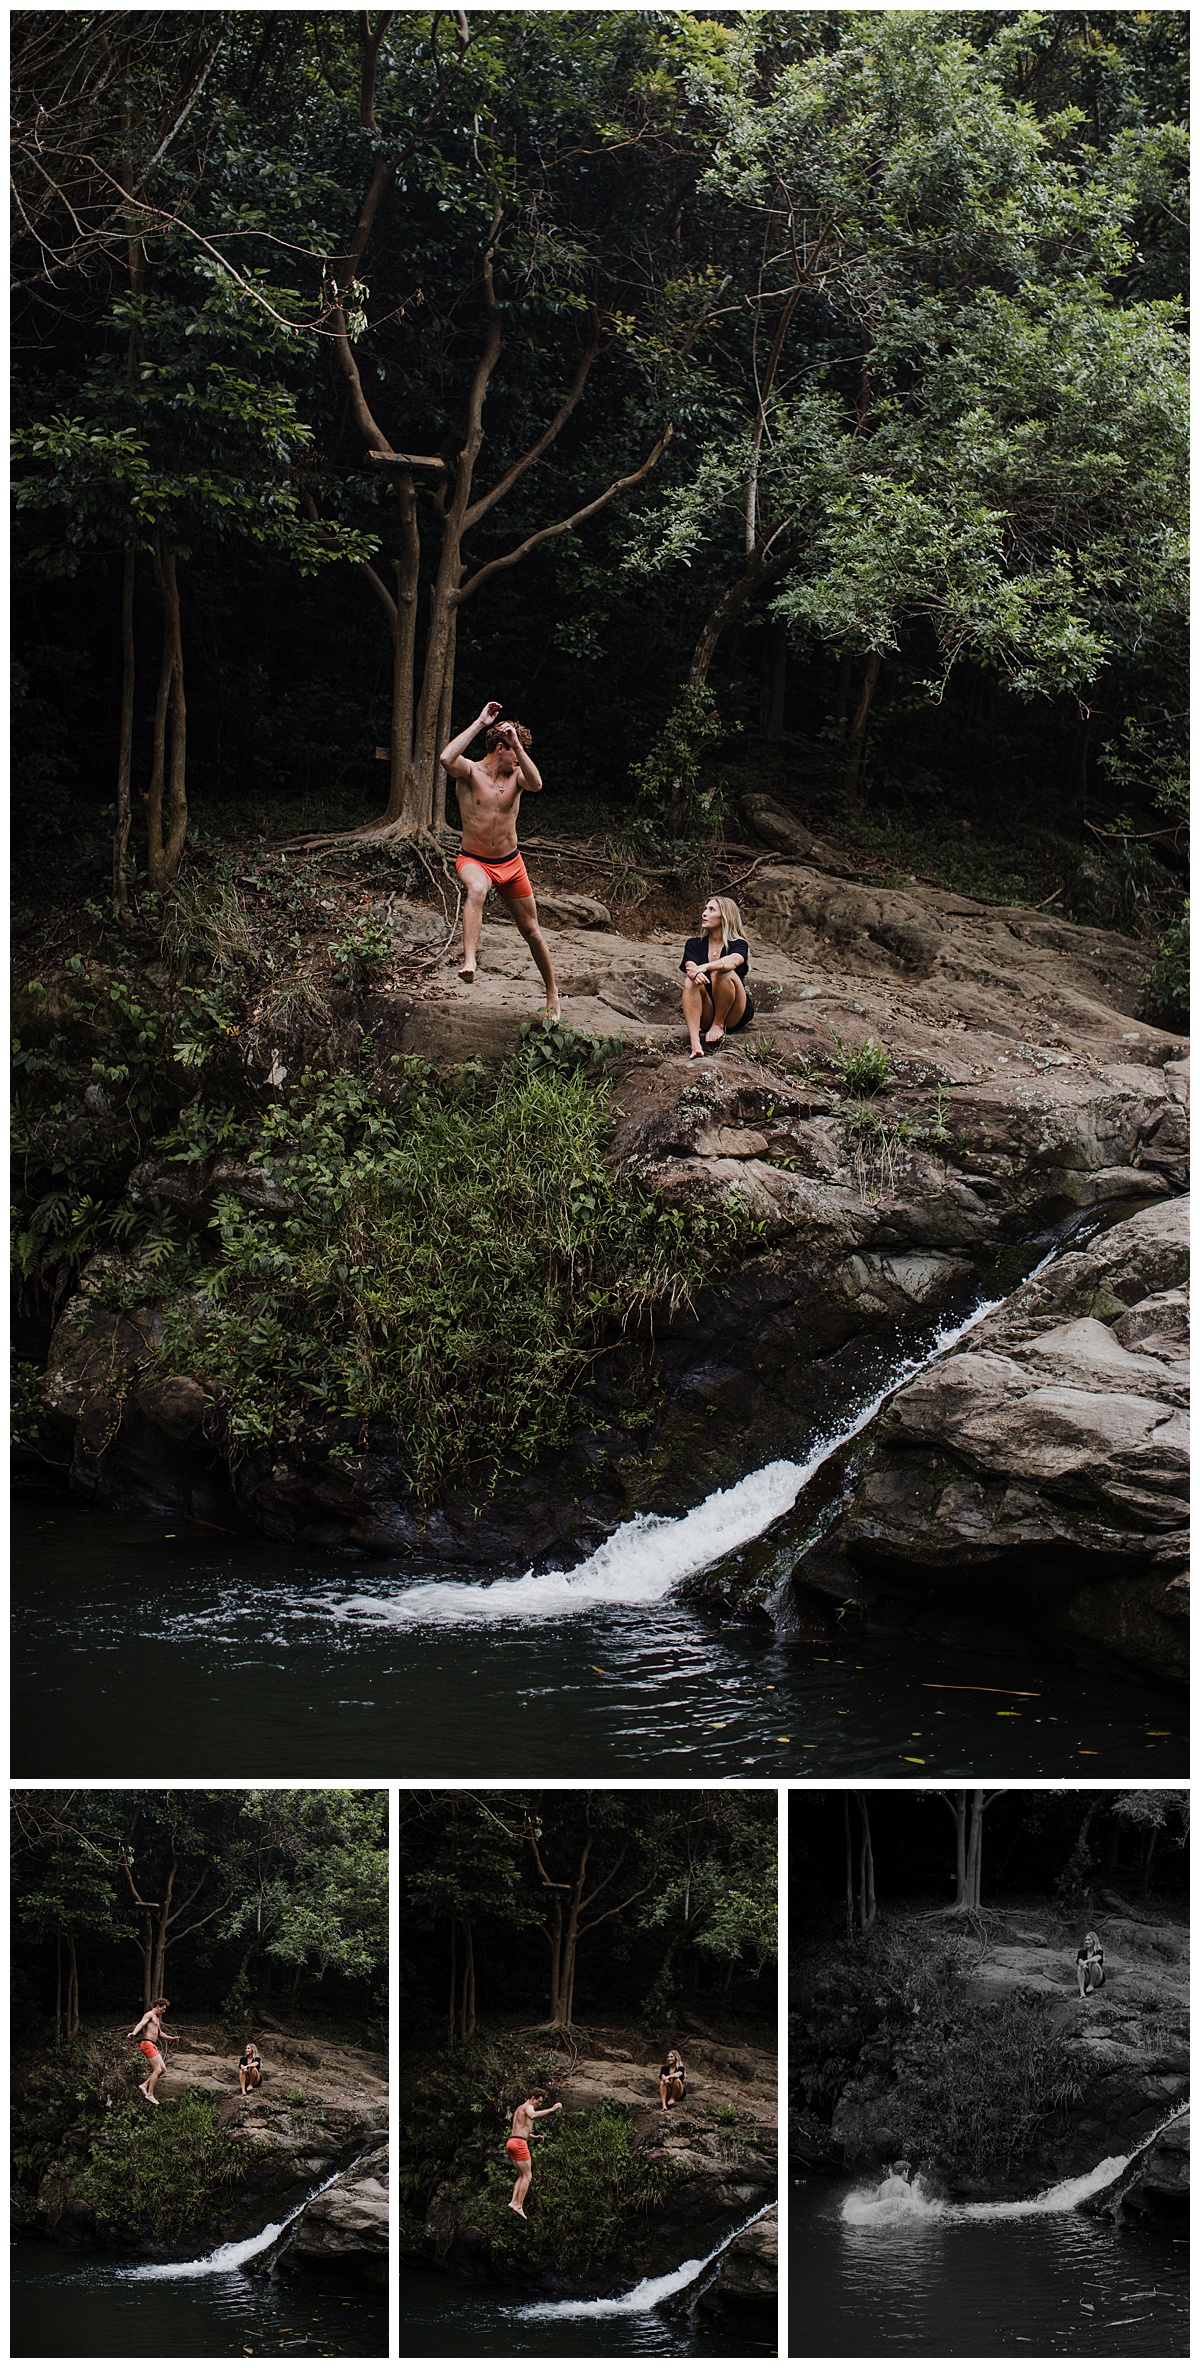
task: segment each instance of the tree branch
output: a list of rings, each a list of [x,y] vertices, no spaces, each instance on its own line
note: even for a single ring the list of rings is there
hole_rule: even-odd
[[[636,471],[616,481],[594,500],[567,518],[538,531],[512,551],[483,565],[450,597],[457,607],[486,581],[497,573],[517,564],[534,549],[545,542],[572,531],[598,512],[619,494],[639,484],[657,464],[673,435],[673,423],[669,423],[643,465]]]
[[[524,455],[509,468],[492,489],[468,508],[463,521],[464,533],[504,497],[514,484],[541,456],[558,435],[580,400],[589,371],[600,350],[600,320],[593,308],[591,337],[577,368],[569,393],[553,419]]]

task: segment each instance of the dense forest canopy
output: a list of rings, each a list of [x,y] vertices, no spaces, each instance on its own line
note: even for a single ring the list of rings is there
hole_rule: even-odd
[[[181,2020],[217,2013],[237,2018],[265,2008],[361,2025],[385,2017],[388,1916],[387,1796],[371,1791],[16,1791],[11,1799],[13,1999],[19,2012],[63,2039],[75,2038],[82,2017],[139,2012],[164,1990]]]
[[[716,829],[737,786],[783,750],[843,817],[1003,814],[1006,829],[1095,827],[1135,884],[1170,882],[1182,793],[1185,665],[1184,11],[239,11],[15,12],[16,825],[31,868],[77,862],[98,887],[116,817],[115,893],[171,885],[196,831],[247,835],[372,820],[406,832],[441,820],[440,738],[494,690],[531,722],[554,803],[686,848]]]
[[[776,1798],[774,1792],[549,1792],[401,1793],[397,1863],[402,1933],[398,1974],[405,2031],[424,2038],[440,2024],[453,2043],[469,2043],[479,2019],[490,2026],[614,2022],[626,2015],[731,2014],[773,2024],[777,1923]]]

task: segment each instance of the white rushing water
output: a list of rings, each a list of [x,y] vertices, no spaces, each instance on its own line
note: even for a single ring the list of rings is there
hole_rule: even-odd
[[[401,1626],[487,1624],[508,1620],[546,1620],[586,1612],[598,1606],[639,1606],[661,1601],[675,1585],[752,1540],[790,1508],[823,1465],[867,1426],[896,1389],[947,1353],[1003,1301],[981,1303],[965,1321],[940,1332],[929,1352],[900,1360],[876,1395],[831,1436],[818,1440],[805,1461],[774,1460],[726,1489],[718,1490],[679,1519],[638,1513],[575,1568],[478,1583],[454,1581],[420,1582],[390,1596],[356,1595],[334,1606],[337,1617]]]
[[[241,2268],[246,2262],[268,2249],[317,2196],[344,2174],[337,2170],[316,2187],[279,2222],[270,2224],[251,2237],[222,2245],[206,2256],[187,2262],[150,2264],[121,2270],[120,2276],[131,2281],[162,2279],[191,2279],[213,2277]]]
[[[705,2256],[686,2261],[676,2269],[654,2278],[646,2278],[624,2295],[585,2301],[543,2302],[522,2306],[511,2314],[523,2319],[579,2319],[631,2315],[647,2312],[688,2286],[729,2247],[734,2238],[775,2208],[774,2202],[761,2207],[725,2237]]]
[[[1103,2158],[1091,2171],[1068,2178],[1028,2199],[960,2204],[944,2202],[927,2194],[918,2175],[905,2192],[881,2197],[877,2188],[857,2190],[842,2201],[842,2220],[856,2226],[916,2224],[922,2221],[1010,2220],[1069,2213],[1117,2179],[1139,2154],[1146,2152],[1168,2125],[1190,2108],[1174,2107],[1145,2139],[1127,2155]]]

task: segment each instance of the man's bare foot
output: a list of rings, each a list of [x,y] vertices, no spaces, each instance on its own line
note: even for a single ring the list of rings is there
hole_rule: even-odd
[[[527,2216],[520,2207],[510,2202],[508,2208],[517,2216],[525,2220]]]
[[[544,1017],[546,1026],[557,1026],[561,1024],[561,1011],[559,1007],[547,1005]]]
[[[474,984],[476,973],[475,966],[464,965],[459,970],[458,975],[465,983]]]

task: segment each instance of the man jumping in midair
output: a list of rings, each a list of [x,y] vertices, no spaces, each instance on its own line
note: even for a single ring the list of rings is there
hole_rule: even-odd
[[[156,2000],[148,2011],[126,2036],[132,2039],[143,2033],[140,2042],[140,2050],[147,2059],[148,2071],[146,2080],[137,2085],[148,2102],[156,2106],[160,2103],[154,2092],[158,2081],[165,2069],[165,2062],[157,2045],[160,2038],[169,2041],[177,2040],[179,2035],[166,2032],[161,2018],[169,2006],[169,1999],[163,1997]]]
[[[546,1021],[559,1021],[559,998],[549,949],[539,927],[535,900],[517,840],[517,818],[522,792],[541,792],[543,779],[528,753],[532,738],[524,724],[501,720],[501,703],[492,699],[484,707],[475,721],[447,744],[438,761],[456,784],[464,835],[456,866],[464,891],[462,980],[473,984],[485,901],[492,885],[505,898],[517,928],[526,941],[546,987]],[[486,755],[480,762],[469,758],[463,752],[481,730],[486,731]]]
[[[512,2119],[512,2132],[505,2148],[518,2173],[508,2208],[523,2219],[527,2218],[523,2208],[532,2176],[532,2163],[529,2142],[535,2120],[563,2110],[561,2103],[545,2108],[539,2103],[545,2092],[535,2089],[526,2101],[516,2107]]]

